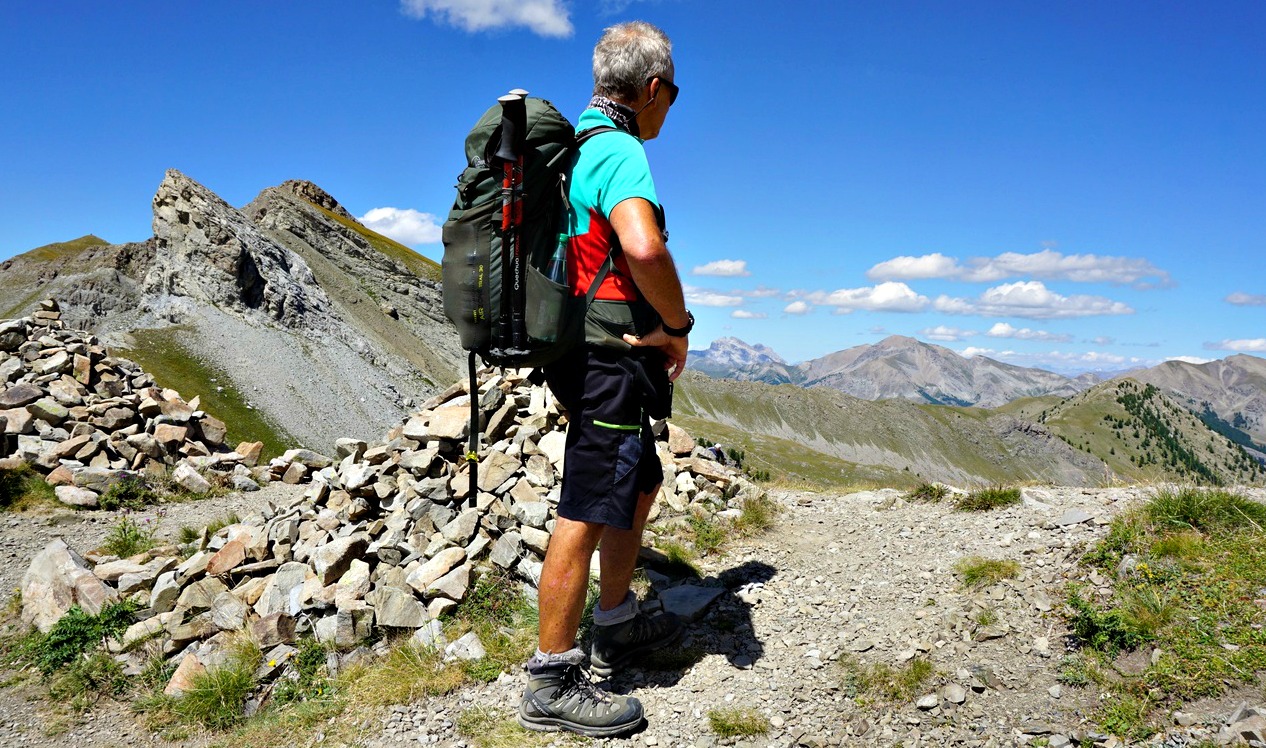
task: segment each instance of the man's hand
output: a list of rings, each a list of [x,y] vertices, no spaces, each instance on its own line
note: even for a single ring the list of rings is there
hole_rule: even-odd
[[[669,380],[674,381],[684,370],[686,362],[688,349],[688,337],[669,336],[663,331],[662,325],[656,327],[653,331],[642,337],[627,334],[623,336],[624,341],[634,347],[650,347],[659,349],[665,356],[665,368],[669,370]]]

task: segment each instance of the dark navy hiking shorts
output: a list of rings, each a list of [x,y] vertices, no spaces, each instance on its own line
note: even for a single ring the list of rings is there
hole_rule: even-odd
[[[561,498],[557,510],[559,516],[576,521],[599,523],[626,530],[632,527],[639,494],[653,491],[662,481],[662,468],[655,446],[647,409],[647,379],[666,374],[641,367],[654,367],[656,361],[604,348],[583,346],[545,368],[546,379],[554,395],[569,414]]]

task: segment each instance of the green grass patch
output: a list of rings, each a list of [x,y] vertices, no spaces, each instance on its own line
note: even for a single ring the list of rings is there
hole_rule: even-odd
[[[80,712],[88,710],[101,697],[122,695],[129,685],[129,679],[124,675],[122,666],[105,651],[98,650],[87,656],[75,658],[50,679],[49,695],[55,702],[69,704],[72,710]]]
[[[949,489],[945,485],[938,483],[929,483],[925,482],[909,492],[905,495],[905,500],[918,503],[938,503],[946,498],[950,493]]]
[[[886,703],[896,703],[909,701],[923,691],[927,683],[935,677],[935,669],[929,660],[921,657],[914,658],[896,667],[883,663],[866,664],[850,657],[841,659],[842,683],[845,694],[866,702],[876,700]]]
[[[322,698],[331,695],[334,689],[334,683],[327,677],[326,666],[327,647],[312,637],[308,636],[300,639],[296,645],[298,652],[288,663],[293,671],[293,677],[286,677],[280,680],[273,693],[274,700],[279,705]]]
[[[992,487],[975,491],[959,498],[955,504],[956,509],[964,511],[986,511],[1022,503],[1020,488]]]
[[[752,737],[766,734],[770,728],[769,719],[752,708],[732,708],[726,709],[710,710],[707,714],[712,731],[717,735],[724,738],[737,737]]]
[[[24,464],[15,469],[0,469],[0,511],[26,511],[42,506],[62,506],[57,500],[54,487],[46,482],[40,474],[28,465]]]
[[[1107,536],[1086,554],[1084,562],[1102,568],[1116,579],[1110,597],[1090,599],[1078,586],[1070,587],[1066,614],[1074,635],[1085,645],[1087,658],[1096,657],[1111,666],[1117,654],[1147,645],[1161,653],[1139,670],[1132,669],[1111,685],[1115,695],[1098,716],[1103,726],[1121,737],[1136,740],[1150,734],[1161,724],[1149,715],[1174,709],[1191,700],[1220,696],[1236,683],[1257,684],[1257,674],[1266,671],[1266,633],[1262,629],[1262,611],[1266,604],[1266,534],[1261,529],[1266,516],[1261,505],[1228,491],[1193,489],[1161,492],[1143,505],[1115,518]]]
[[[748,537],[768,531],[774,526],[777,517],[782,508],[766,494],[762,493],[759,497],[749,498],[743,501],[740,508],[740,515],[734,522],[734,528],[737,534],[742,537]]]
[[[23,652],[43,674],[50,675],[78,658],[98,645],[105,639],[119,637],[134,620],[134,613],[140,607],[130,600],[106,605],[97,616],[89,615],[77,605],[71,607],[57,622],[47,634],[34,633],[27,641]]]
[[[712,515],[701,512],[696,512],[687,517],[687,525],[695,550],[702,555],[710,555],[720,550],[728,538],[726,523]]]
[[[153,548],[159,544],[155,536],[158,528],[156,522],[151,522],[148,518],[138,522],[127,513],[118,518],[106,537],[102,547],[112,554],[121,558],[126,558]]]
[[[128,474],[109,486],[99,497],[99,505],[101,509],[112,511],[122,508],[138,510],[152,504],[158,503],[162,497],[160,493],[153,488],[143,475],[137,474]]]
[[[259,650],[241,646],[223,665],[199,674],[192,679],[190,689],[181,695],[173,704],[173,711],[187,722],[214,730],[224,730],[239,724],[244,718],[245,701],[255,689],[254,673],[259,663]]]
[[[960,575],[963,586],[967,588],[974,588],[992,585],[1004,580],[1017,577],[1020,572],[1020,566],[1018,562],[1010,560],[990,559],[977,556],[971,556],[959,560],[955,565],[955,571]]]
[[[194,355],[182,343],[182,338],[191,332],[186,328],[172,327],[163,329],[140,330],[131,333],[136,342],[135,348],[119,352],[140,365],[162,386],[175,389],[188,399],[200,396],[200,407],[228,425],[228,442],[231,446],[242,441],[259,441],[264,443],[263,461],[280,454],[296,442],[284,429],[268,420],[262,413],[249,405],[245,396],[236,389],[231,378],[219,367]]]

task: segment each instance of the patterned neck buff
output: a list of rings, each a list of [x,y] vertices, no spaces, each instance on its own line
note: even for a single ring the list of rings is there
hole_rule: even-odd
[[[635,137],[639,137],[639,128],[636,118],[636,113],[629,107],[603,96],[594,96],[589,103],[588,107],[597,109],[612,120],[616,127],[627,132]]]

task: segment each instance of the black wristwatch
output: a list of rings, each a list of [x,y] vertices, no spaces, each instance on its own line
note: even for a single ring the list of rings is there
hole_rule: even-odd
[[[688,322],[684,327],[678,328],[669,327],[666,323],[661,323],[663,331],[668,335],[672,337],[687,337],[693,328],[695,321],[693,314],[687,309]]]

